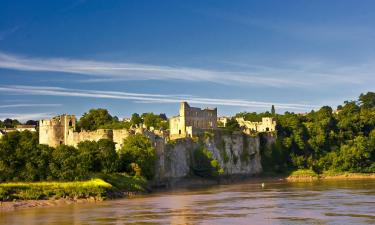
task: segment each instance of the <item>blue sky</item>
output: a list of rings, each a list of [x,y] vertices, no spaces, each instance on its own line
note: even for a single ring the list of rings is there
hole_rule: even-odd
[[[362,92],[375,91],[375,1],[353,1],[344,0],[318,1],[297,0],[281,1],[223,1],[219,0],[191,1],[120,0],[116,1],[88,0],[32,1],[0,0],[0,119],[11,117],[23,120],[43,118],[63,113],[80,115],[92,108],[107,108],[113,116],[128,117],[134,112],[164,112],[171,116],[178,113],[178,101],[186,100],[195,106],[217,106],[219,115],[230,115],[240,111],[261,111],[269,110],[273,103],[278,112],[290,111],[303,112],[325,105],[336,106],[346,100],[354,100]]]

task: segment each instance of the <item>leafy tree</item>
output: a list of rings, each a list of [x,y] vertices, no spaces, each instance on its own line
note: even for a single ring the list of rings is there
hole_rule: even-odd
[[[0,141],[0,181],[37,181],[46,179],[48,174],[48,166],[52,151],[50,147],[38,144],[38,134],[27,131],[21,132],[11,132],[6,134]]]
[[[97,157],[99,161],[100,159],[100,171],[104,173],[110,173],[115,172],[118,170],[119,162],[119,156],[116,151],[115,148],[115,144],[113,141],[106,139],[102,139],[97,142],[98,148],[99,151]]]
[[[133,113],[131,117],[131,124],[134,125],[138,125],[142,123],[143,123],[143,119],[140,117],[138,113]]]
[[[274,117],[276,114],[275,107],[276,106],[272,105],[271,109],[271,113]]]
[[[371,147],[368,138],[362,136],[358,136],[353,140],[348,142],[348,143],[341,146],[337,162],[333,164],[334,168],[342,171],[346,171],[359,172],[363,171],[372,164],[371,160],[371,156],[374,151]]]
[[[231,132],[240,130],[239,124],[238,124],[237,120],[233,117],[234,118],[230,118],[227,122],[225,128],[227,129],[225,130],[231,131]]]
[[[85,130],[95,130],[102,126],[104,126],[112,123],[116,120],[110,115],[106,109],[102,109],[98,108],[100,109],[91,109],[88,113],[84,113],[82,117],[80,118],[79,123],[79,127]]]
[[[33,120],[29,120],[24,124],[29,125],[33,125],[37,126],[38,125],[38,121]]]
[[[224,173],[224,171],[220,166],[219,162],[217,160],[213,159],[213,153],[211,152],[207,149],[203,147],[202,147],[195,149],[193,153],[193,167],[192,169],[194,174],[198,176],[205,177],[216,177],[219,175]]]
[[[154,175],[156,155],[155,149],[152,146],[150,140],[146,137],[140,134],[136,134],[128,137],[124,142],[122,149],[119,151],[120,155],[121,170],[133,174],[135,174],[134,168],[136,167],[140,168],[140,174],[148,179],[152,179]]]
[[[162,129],[167,129],[168,127],[168,121],[163,119],[162,118],[162,114],[158,115],[156,115],[152,113],[143,113],[142,116],[143,122],[146,126],[148,128],[153,127],[157,129],[164,128]],[[165,117],[165,114],[164,115]]]
[[[51,178],[56,178],[60,180],[78,180],[86,178],[89,173],[89,169],[87,163],[79,159],[79,154],[78,149],[71,146],[59,145],[52,153],[52,161],[49,166],[51,173]]]
[[[368,92],[365,94],[361,94],[359,98],[360,103],[361,107],[368,108],[374,108],[375,106],[375,92]]]
[[[78,144],[79,160],[85,165],[81,164],[89,171],[94,172],[98,172],[109,173],[117,171],[118,165],[119,157],[115,149],[115,144],[113,141],[106,139],[102,139],[97,142],[95,141],[85,141]]]
[[[3,121],[3,125],[7,128],[12,128],[16,127],[16,126],[21,124],[18,120],[14,119],[10,119],[8,118]]]

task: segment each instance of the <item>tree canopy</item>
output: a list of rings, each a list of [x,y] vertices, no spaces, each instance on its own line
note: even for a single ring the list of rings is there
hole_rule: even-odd
[[[305,115],[301,115],[290,113],[286,113],[282,115],[277,115],[277,140],[272,149],[263,151],[262,159],[265,170],[283,171],[295,168],[307,168],[312,169],[318,172],[325,170],[350,171],[361,172],[375,172],[375,149],[374,144],[375,112],[374,93],[361,94],[358,101],[346,101],[339,107],[336,113],[328,106],[324,106],[317,111],[312,111]]]

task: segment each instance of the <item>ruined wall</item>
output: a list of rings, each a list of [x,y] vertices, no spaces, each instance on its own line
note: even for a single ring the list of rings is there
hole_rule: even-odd
[[[166,181],[174,179],[178,179],[191,176],[192,172],[191,170],[193,163],[193,151],[203,145],[208,150],[213,153],[213,158],[216,159],[224,170],[224,175],[240,175],[247,176],[259,174],[262,172],[261,158],[260,153],[260,140],[259,136],[253,136],[247,135],[241,132],[237,132],[231,134],[221,130],[216,130],[211,134],[203,138],[203,142],[193,141],[193,139],[181,139],[175,140],[171,143],[157,146],[156,180],[161,181]]]
[[[113,137],[112,141],[116,143],[115,147],[116,145],[116,150],[118,150],[122,148],[124,140],[125,139],[130,135],[129,131],[125,129],[119,129],[117,130],[113,130]]]
[[[195,107],[190,107],[187,102],[181,102],[179,112],[179,116],[173,117],[169,120],[170,134],[170,138],[173,139],[191,137],[197,135],[193,132],[196,130],[203,129],[212,129],[217,128],[217,108],[209,109],[210,108],[202,109]]]
[[[272,132],[276,131],[276,121],[274,118],[270,117],[264,117],[262,118],[262,122],[255,122],[244,120],[243,116],[239,118],[236,118],[236,119],[240,126],[242,126],[246,127],[249,131],[248,133],[255,132]]]
[[[66,145],[71,145],[76,147],[78,144],[79,143],[85,141],[98,141],[101,139],[108,139],[112,140],[113,138],[113,132],[112,130],[104,129],[100,129],[93,131],[86,131],[76,132],[72,129],[70,129],[68,133],[68,136]]]

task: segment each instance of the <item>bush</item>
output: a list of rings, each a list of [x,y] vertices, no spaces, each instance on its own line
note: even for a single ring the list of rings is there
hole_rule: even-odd
[[[213,154],[207,149],[203,147],[201,147],[196,149],[193,153],[193,164],[192,171],[195,175],[203,177],[216,177],[224,173],[224,169],[220,167],[220,165],[218,161],[214,159],[213,158]]]

